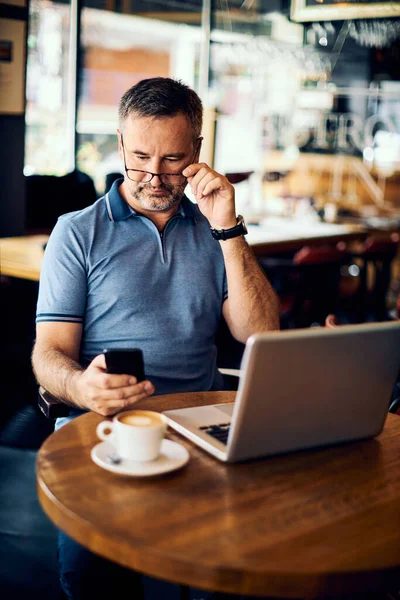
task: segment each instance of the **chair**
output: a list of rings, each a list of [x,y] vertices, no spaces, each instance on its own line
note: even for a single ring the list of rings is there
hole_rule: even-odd
[[[16,278],[1,276],[0,281],[0,306],[3,317],[1,325],[0,360],[2,367],[2,376],[0,384],[1,409],[0,418],[0,446],[4,446],[24,449],[34,449],[39,447],[41,443],[52,431],[51,424],[42,417],[37,407],[37,384],[32,371],[31,356],[35,335],[35,318],[37,298],[37,282]]]
[[[219,369],[223,368],[228,369],[239,369],[245,347],[245,344],[237,341],[232,335],[224,318],[222,316],[215,338],[215,344],[217,348],[217,364]]]
[[[254,172],[255,171],[246,171],[248,172],[229,173],[225,173],[225,175],[228,180],[231,184],[237,184],[247,180]]]
[[[281,303],[281,329],[308,327],[313,324],[323,324],[328,313],[336,311],[339,303],[340,291],[341,267],[349,261],[349,254],[343,245],[339,244],[335,246],[302,247],[292,258],[278,257],[263,257],[258,260],[277,293]]]
[[[398,233],[393,233],[385,239],[379,239],[375,237],[369,237],[357,251],[352,252],[352,257],[359,260],[361,264],[360,273],[360,286],[358,291],[353,298],[353,305],[359,322],[363,322],[366,320],[381,321],[388,320],[389,316],[387,304],[387,296],[390,286],[392,271],[392,263],[398,251],[400,237]],[[369,275],[372,275],[372,284],[369,283]]]
[[[239,381],[240,371],[240,367],[243,354],[246,345],[237,341],[232,335],[224,318],[222,317],[218,330],[216,334],[215,342],[217,349],[217,363],[219,371],[222,373],[224,379],[225,389],[233,390],[237,390]]]
[[[38,392],[38,405],[41,411],[47,418],[51,419],[55,419],[68,416],[69,414],[69,406],[62,402],[57,398],[51,394],[44,388],[40,385]]]
[[[86,173],[75,170],[63,176],[47,175],[30,175],[25,178],[26,186],[26,216],[25,233],[50,233],[56,223],[59,216],[66,213],[85,208],[97,200],[97,193],[92,179]]]

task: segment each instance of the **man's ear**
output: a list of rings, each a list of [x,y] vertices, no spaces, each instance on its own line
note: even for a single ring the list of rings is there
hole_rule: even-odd
[[[200,154],[202,145],[203,137],[199,137],[196,141],[195,143],[196,147],[193,163],[198,163],[199,161]]]

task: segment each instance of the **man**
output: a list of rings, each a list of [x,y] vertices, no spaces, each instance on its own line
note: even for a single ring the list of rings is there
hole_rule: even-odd
[[[42,269],[38,301],[36,342],[32,357],[35,374],[40,384],[71,407],[69,420],[86,409],[108,416],[129,408],[150,394],[221,389],[223,382],[216,364],[215,334],[223,315],[234,337],[244,343],[252,333],[279,328],[278,304],[276,296],[244,238],[245,228],[237,220],[233,187],[227,179],[199,160],[201,146],[202,104],[196,93],[180,82],[167,78],[156,78],[141,81],[126,92],[120,101],[118,138],[119,154],[125,169],[124,179],[116,181],[108,194],[87,208],[60,218],[48,242]],[[143,350],[147,380],[139,383],[132,376],[107,374],[102,350],[107,347],[139,347]],[[183,193],[189,183],[198,204],[191,203]],[[80,597],[65,580],[63,586],[69,597]],[[68,554],[61,545],[61,560]]]

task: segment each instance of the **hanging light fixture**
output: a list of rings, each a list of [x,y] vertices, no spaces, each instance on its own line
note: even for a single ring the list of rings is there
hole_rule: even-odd
[[[364,20],[360,20],[352,21],[349,31],[349,35],[360,45],[368,47],[376,47],[380,48],[390,46],[394,40],[400,37],[400,19],[372,19]]]

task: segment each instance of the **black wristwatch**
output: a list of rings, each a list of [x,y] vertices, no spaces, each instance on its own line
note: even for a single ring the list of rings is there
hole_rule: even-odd
[[[234,227],[227,229],[215,229],[211,227],[211,233],[213,238],[217,240],[225,240],[234,238],[239,236],[246,235],[248,232],[244,218],[242,215],[238,215],[237,219],[237,223]]]

